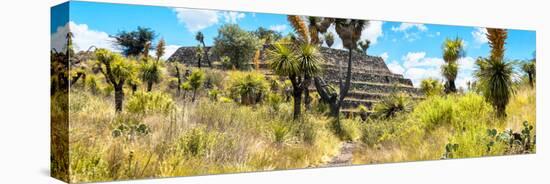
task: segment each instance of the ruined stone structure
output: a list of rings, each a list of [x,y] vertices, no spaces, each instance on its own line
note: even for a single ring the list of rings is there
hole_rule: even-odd
[[[399,74],[392,73],[388,68],[384,61],[381,57],[371,56],[355,52],[352,54],[352,85],[343,105],[342,112],[347,113],[354,113],[359,105],[363,105],[372,110],[374,104],[392,92],[405,92],[414,97],[422,96],[421,92],[416,88],[414,88],[411,80],[405,78]],[[345,76],[345,72],[347,68],[348,54],[347,50],[332,49],[323,47],[320,50],[324,56],[326,61],[323,68],[323,78],[330,84],[336,87],[338,86],[338,64],[339,62],[342,70],[342,76]],[[197,66],[197,59],[195,56],[196,47],[180,47],[167,61],[176,61],[193,66]],[[266,74],[270,75],[271,71],[264,62],[265,55],[262,53],[261,62],[262,60],[261,68],[265,70]],[[219,61],[219,56],[210,53],[210,61]],[[309,87],[311,91],[316,91],[313,85]],[[208,66],[206,62],[200,64],[204,67]]]

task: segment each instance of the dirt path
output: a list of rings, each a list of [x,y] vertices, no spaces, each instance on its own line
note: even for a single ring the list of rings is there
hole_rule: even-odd
[[[347,166],[352,164],[353,150],[355,148],[355,144],[351,142],[343,142],[341,145],[340,152],[339,154],[333,157],[331,161],[328,162],[326,166],[328,167],[339,166]]]

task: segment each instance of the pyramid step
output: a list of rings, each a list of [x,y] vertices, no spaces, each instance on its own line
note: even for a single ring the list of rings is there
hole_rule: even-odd
[[[371,71],[367,72],[363,71],[352,71],[351,80],[354,81],[367,81],[377,83],[391,83],[389,84],[396,83],[412,86],[412,81],[409,79],[403,78],[402,76],[398,75],[385,73],[381,72]],[[327,68],[324,72],[324,76],[328,79],[332,79],[337,80],[334,78],[338,76],[338,70],[334,68]],[[344,73],[341,75],[345,75]]]
[[[408,85],[396,84],[390,84],[376,83],[361,81],[352,81],[350,90],[361,91],[369,92],[374,93],[391,93],[396,91],[400,92],[404,92],[412,94],[419,96],[423,96],[422,92],[418,89]],[[331,84],[337,87],[339,83],[336,81],[328,81],[330,85]]]

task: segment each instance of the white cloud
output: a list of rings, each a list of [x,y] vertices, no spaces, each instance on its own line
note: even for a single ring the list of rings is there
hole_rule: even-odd
[[[177,51],[177,49],[181,47],[182,46],[176,45],[167,45],[165,49],[165,53],[163,57],[162,58],[162,59],[166,60],[173,54]]]
[[[369,21],[369,25],[367,26],[365,30],[364,29],[361,36],[361,40],[367,39],[371,41],[371,45],[375,45],[377,42],[378,38],[382,37],[383,35],[382,27],[383,23],[382,21]]]
[[[396,27],[395,26],[391,28],[392,31],[397,32],[402,32],[404,35],[404,39],[409,41],[411,42],[416,40],[420,38],[420,33],[422,32],[426,32],[428,29],[428,27],[423,24],[411,23],[401,23],[400,26]],[[416,31],[412,30],[415,29],[416,29]]]
[[[245,18],[246,14],[244,13],[228,11],[203,10],[180,8],[174,8],[173,11],[176,12],[176,16],[179,22],[185,25],[187,29],[191,32],[196,32],[216,24],[222,20],[226,23],[236,24],[239,20]]]
[[[287,29],[287,25],[283,24],[279,24],[281,25],[273,25],[269,27],[269,29],[277,32],[282,32]]]
[[[401,58],[401,62],[395,61],[389,62],[387,65],[390,70],[394,73],[403,74],[405,78],[411,79],[415,87],[419,87],[420,83],[423,79],[429,78],[433,78],[441,81],[445,81],[441,74],[441,65],[444,64],[444,60],[442,58],[434,57],[426,57],[426,52],[410,52]],[[467,82],[473,80],[473,73],[475,65],[475,60],[471,57],[464,57],[466,58],[461,58],[457,61],[459,64],[459,71],[457,76],[456,83],[457,87],[461,87],[467,90]]]
[[[401,23],[399,27],[392,27],[391,30],[395,32],[399,31],[401,32],[405,32],[410,29],[414,28],[418,29],[418,30],[423,32],[428,30],[428,29],[424,24],[410,23]]]
[[[472,31],[471,33],[476,43],[480,45],[488,42],[488,40],[486,36],[487,33],[487,29],[479,27]]]
[[[471,57],[462,57],[464,58],[460,58],[457,62],[458,63],[461,70],[474,70],[475,64],[475,59]]]
[[[66,45],[66,36],[69,31],[69,24],[66,24],[66,25],[58,27],[57,26],[56,32],[54,32],[51,36],[51,49],[56,49],[54,50],[60,51],[64,49]]]
[[[109,49],[114,51],[118,51],[114,45],[114,38],[111,37],[105,32],[94,30],[89,29],[88,25],[84,24],[78,24],[74,22],[70,21],[66,25],[62,27],[58,27],[56,32],[52,34],[51,46],[59,51],[63,49],[66,45],[66,36],[69,30],[73,33],[73,44],[75,51],[81,51],[89,49],[92,45],[98,48],[104,48]]]
[[[227,12],[223,12],[223,16],[226,23],[236,24],[238,21],[239,20],[245,17],[245,14],[243,13],[229,11]]]
[[[196,32],[203,29],[216,24],[219,20],[219,16],[217,11],[207,10],[186,9],[184,8],[176,8],[172,10],[177,13],[176,14],[176,15],[179,22],[185,25],[187,29],[191,32]]]
[[[404,74],[405,70],[397,61],[393,60],[393,61],[388,63],[387,65],[391,72],[398,74]]]
[[[380,57],[385,61],[389,58],[389,54],[386,52],[385,52],[381,54],[380,53]]]

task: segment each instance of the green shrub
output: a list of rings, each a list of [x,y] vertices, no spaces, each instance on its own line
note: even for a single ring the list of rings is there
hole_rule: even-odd
[[[290,138],[292,129],[290,125],[288,123],[278,122],[273,122],[271,128],[273,142],[276,144],[281,145],[285,144],[289,138]]]
[[[156,113],[164,113],[164,114],[168,113],[176,107],[170,95],[165,93],[159,92],[150,92],[148,93],[140,91],[131,96],[126,104],[126,108],[128,112],[135,113],[143,114],[143,115],[147,114]]]
[[[342,119],[340,125],[341,123],[341,131],[342,138],[343,140],[354,141],[358,140],[361,136],[361,124],[359,120],[355,119]]]
[[[211,154],[215,145],[218,133],[208,131],[204,128],[196,127],[198,128],[193,128],[186,132],[177,142],[177,148],[182,151],[184,157],[198,157],[202,158],[207,157]]]
[[[413,114],[420,122],[424,126],[428,129],[430,129],[440,125],[447,124],[451,124],[453,120],[453,106],[455,105],[451,99],[455,97],[449,96],[448,98],[439,96],[435,96],[427,99],[416,106]]]
[[[277,111],[279,110],[279,107],[283,101],[282,97],[279,95],[275,93],[269,93],[267,97],[267,101],[269,106],[270,106],[272,110]]]

